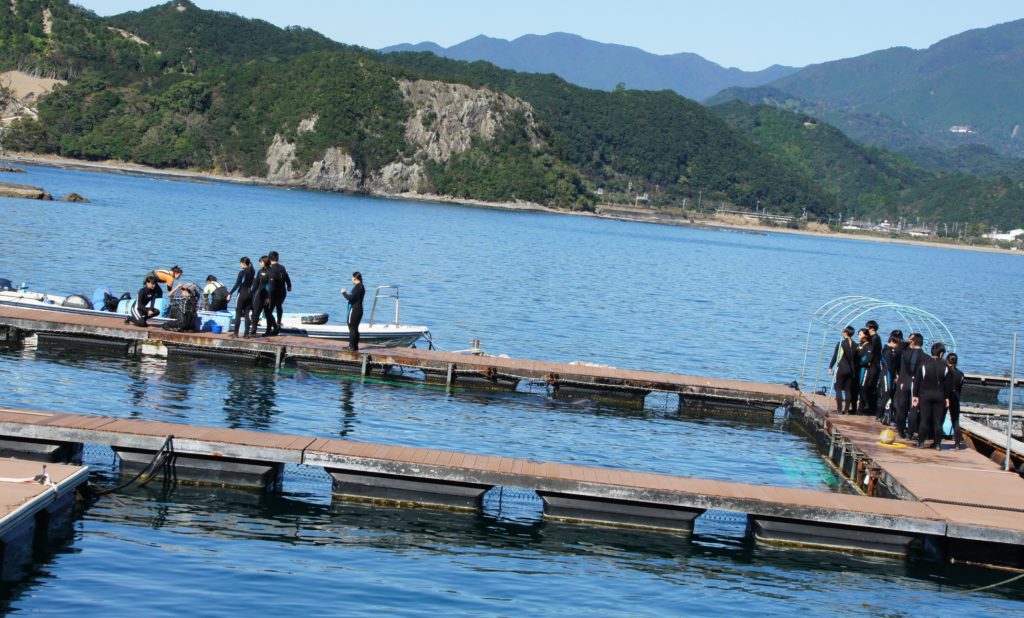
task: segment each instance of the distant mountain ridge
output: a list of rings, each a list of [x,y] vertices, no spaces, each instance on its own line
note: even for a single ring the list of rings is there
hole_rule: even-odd
[[[911,148],[923,146],[950,148],[971,144],[982,144],[1004,154],[1024,157],[1024,23],[1024,19],[984,28],[970,30],[942,40],[923,50],[899,47],[811,66],[776,80],[760,92],[744,94],[735,90],[712,98],[717,104],[731,98],[774,104],[790,97],[787,107],[799,101],[803,111],[832,122],[860,141],[892,148]],[[894,139],[893,129],[901,134]]]
[[[649,90],[671,90],[698,101],[729,87],[753,87],[769,83],[796,72],[797,68],[774,65],[763,70],[751,72],[724,67],[693,53],[658,55],[630,46],[597,42],[573,34],[552,33],[545,35],[526,35],[510,41],[481,35],[447,48],[432,42],[396,45],[384,48],[381,52],[430,52],[450,59],[468,61],[484,60],[503,68],[532,73],[553,73],[572,83],[589,88],[610,91],[622,82],[628,89]]]

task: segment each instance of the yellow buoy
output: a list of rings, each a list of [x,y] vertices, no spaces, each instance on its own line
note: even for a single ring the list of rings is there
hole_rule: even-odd
[[[893,444],[896,439],[896,433],[891,429],[884,429],[880,434],[879,441],[884,444]]]

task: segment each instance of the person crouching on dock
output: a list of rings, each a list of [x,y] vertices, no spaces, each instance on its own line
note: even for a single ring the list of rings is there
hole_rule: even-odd
[[[160,291],[156,277],[150,275],[145,278],[144,285],[139,291],[138,295],[135,302],[132,306],[130,315],[124,320],[140,327],[148,327],[147,320],[152,317],[159,315],[159,310],[154,307],[156,298],[160,298]]]

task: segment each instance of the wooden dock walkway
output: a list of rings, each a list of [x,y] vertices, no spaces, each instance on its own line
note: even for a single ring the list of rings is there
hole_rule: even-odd
[[[0,580],[9,581],[20,579],[24,567],[32,562],[33,546],[69,526],[68,514],[74,501],[76,488],[87,480],[88,472],[86,467],[10,459],[0,459]]]
[[[120,316],[88,316],[0,306],[0,337],[16,338],[29,333],[123,348],[127,352],[162,355],[177,353],[243,358],[265,358],[280,366],[290,360],[297,363],[347,367],[360,375],[384,375],[390,368],[407,368],[422,371],[426,380],[452,387],[514,389],[520,381],[536,381],[550,386],[556,395],[586,394],[642,403],[644,395],[655,391],[679,394],[681,406],[726,406],[773,409],[793,401],[799,392],[788,386],[680,375],[583,364],[550,362],[407,348],[364,348],[357,352],[345,350],[345,342],[290,336],[249,339],[232,338],[226,334],[173,332],[157,328],[141,328],[126,324]]]
[[[1024,519],[1020,512],[1003,510],[1003,506],[1024,506],[1024,483],[1019,478],[997,474],[966,452],[935,453],[916,450],[877,454],[907,486],[926,499],[901,500],[693,478],[334,439],[9,408],[0,408],[0,436],[16,440],[106,444],[140,468],[172,435],[178,480],[223,483],[226,475],[264,474],[259,466],[274,468],[289,463],[324,467],[334,478],[334,494],[356,498],[476,510],[484,493],[495,486],[532,488],[544,500],[546,517],[607,524],[691,531],[694,519],[709,508],[746,513],[754,536],[765,541],[903,555],[913,540],[981,542],[1019,553],[1024,546]],[[957,468],[955,483],[970,482],[970,491],[955,495],[987,506],[959,506],[936,501],[945,494],[942,471]],[[845,421],[836,425],[867,446],[866,428]],[[1001,496],[988,496],[988,488],[997,488]],[[145,458],[132,460],[131,454],[144,454]]]

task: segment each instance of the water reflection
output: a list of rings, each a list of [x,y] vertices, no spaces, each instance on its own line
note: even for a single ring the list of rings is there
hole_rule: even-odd
[[[601,579],[603,570],[627,579],[641,575],[668,584],[673,595],[689,590],[725,594],[767,594],[769,605],[816,598],[822,603],[841,602],[852,608],[883,608],[890,595],[907,594],[908,589],[937,596],[1001,580],[988,570],[927,561],[922,556],[908,561],[821,551],[784,549],[760,545],[746,538],[740,525],[691,536],[551,522],[524,525],[478,516],[423,509],[396,508],[344,502],[313,504],[282,495],[224,489],[213,490],[187,487],[167,489],[146,487],[95,507],[87,517],[114,525],[140,526],[168,532],[168,543],[187,546],[197,538],[188,531],[201,532],[203,538],[241,542],[256,541],[293,547],[319,547],[336,554],[332,562],[362,551],[382,552],[405,563],[417,563],[432,555],[456,561],[455,569],[483,570],[502,569],[513,575],[531,576],[542,573],[561,576],[562,560]],[[1024,587],[1020,584],[996,591],[990,599],[1017,600]],[[859,596],[868,589],[874,596]]]
[[[273,373],[248,370],[236,370],[228,371],[223,407],[226,426],[230,428],[239,428],[265,430],[272,428],[274,424],[274,419],[278,411],[276,407],[277,388],[276,379]]]
[[[339,397],[341,417],[340,418],[341,428],[337,434],[343,438],[348,436],[354,432],[357,425],[357,417],[353,403],[354,395],[354,391],[352,385],[349,381],[340,381],[340,387],[341,391]]]

